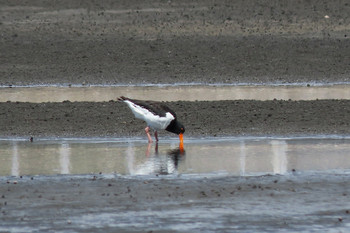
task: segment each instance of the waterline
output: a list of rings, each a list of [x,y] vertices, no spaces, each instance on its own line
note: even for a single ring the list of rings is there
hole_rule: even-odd
[[[350,99],[350,85],[312,86],[218,86],[208,86],[190,85],[188,86],[99,86],[77,87],[56,87],[52,86],[44,87],[26,87],[2,88],[0,92],[0,102],[5,102],[9,101],[16,102],[31,102],[35,103],[48,102],[77,101],[100,102],[114,100],[123,95],[131,98],[152,100],[165,101],[208,101],[231,100],[271,100],[275,99],[282,100],[305,100],[328,99]]]

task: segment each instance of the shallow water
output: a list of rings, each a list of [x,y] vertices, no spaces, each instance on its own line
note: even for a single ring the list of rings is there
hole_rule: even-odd
[[[281,86],[277,85],[273,86],[267,86],[255,85],[251,86],[231,85],[213,85],[209,86],[197,85],[157,86],[95,86],[85,87],[81,86],[67,87],[58,86],[16,87],[10,88],[2,87],[0,94],[0,102],[12,101],[29,102],[61,102],[66,100],[73,101],[91,101],[95,102],[115,100],[120,96],[124,95],[130,98],[169,101],[199,101],[236,100],[240,99],[251,100],[271,100],[275,99],[290,100],[340,99],[350,99],[350,85],[342,84],[337,85],[327,85],[305,86],[299,85]]]
[[[350,138],[332,138],[316,137],[314,138],[231,138],[189,139],[185,140],[185,152],[179,149],[177,140],[165,140],[158,144],[147,144],[145,140],[125,139],[67,139],[59,140],[43,139],[33,142],[17,140],[0,140],[0,176],[75,174],[90,174],[95,173],[129,175],[182,174],[226,174],[243,176],[269,174],[286,174],[296,171],[300,172],[307,171],[350,171]]]
[[[185,152],[178,149],[178,140],[169,138],[160,142],[157,151],[155,143],[149,146],[144,139],[105,139],[101,138],[75,139],[38,139],[32,142],[22,139],[8,139],[4,138],[0,140],[0,207],[0,231],[23,232],[80,232],[84,231],[99,232],[153,231],[168,232],[291,232],[345,232],[350,228],[349,205],[350,137],[328,136],[281,138],[270,137],[222,138],[186,138],[184,144]],[[19,178],[18,175],[31,175]]]

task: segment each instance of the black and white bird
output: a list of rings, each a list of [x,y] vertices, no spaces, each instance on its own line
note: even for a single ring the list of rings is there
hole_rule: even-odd
[[[184,126],[177,120],[176,113],[167,106],[161,102],[151,101],[147,101],[132,99],[122,96],[117,99],[125,103],[126,103],[133,113],[136,118],[143,120],[147,123],[147,127],[145,129],[148,138],[148,142],[151,143],[152,139],[149,132],[150,128],[154,129],[156,133],[154,133],[156,141],[158,141],[158,134],[157,130],[163,129],[176,134],[179,135],[181,145],[183,142],[183,134],[185,130]]]

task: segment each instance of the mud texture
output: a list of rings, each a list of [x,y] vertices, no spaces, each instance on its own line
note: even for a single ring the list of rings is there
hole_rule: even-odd
[[[346,232],[350,222],[349,189],[349,175],[323,175],[311,174],[304,176],[295,172],[289,176],[282,176],[198,178],[168,177],[164,176],[143,178],[113,177],[104,177],[104,175],[87,175],[83,177],[65,176],[53,177],[29,177],[1,179],[0,192],[0,216],[1,222],[0,231],[35,232],[61,231],[66,232],[209,232],[274,232],[282,231],[286,232],[307,231],[335,231]]]
[[[57,1],[31,0],[0,0],[0,85],[78,84],[211,83],[243,83],[350,82],[350,4],[348,0],[330,1],[326,0],[294,1],[262,0],[211,1],[159,1],[110,0],[94,1],[63,0]],[[346,232],[349,228],[349,178],[347,174],[291,175],[286,176],[230,177],[187,179],[179,177],[122,177],[106,178],[102,175],[13,177],[0,177],[0,232],[216,232],[262,232],[333,231]],[[186,136],[252,135],[349,134],[350,101],[340,100],[323,100],[319,101],[229,101],[207,102],[173,102],[169,103],[186,127]],[[144,123],[135,119],[124,104],[116,102],[92,103],[36,103],[0,103],[0,136],[42,137],[47,136],[143,136]],[[171,135],[162,132],[159,137]]]
[[[318,82],[329,83],[350,81],[350,39],[350,20],[348,16],[350,5],[347,1],[301,1],[292,3],[287,1],[244,1],[153,1],[149,2],[129,1],[49,1],[37,0],[24,2],[0,0],[0,85],[77,84],[212,83],[271,83]],[[282,102],[227,101],[223,102],[170,103],[186,126],[187,134],[200,136],[250,134],[313,134],[324,133],[349,134],[349,124],[345,117],[349,112],[348,101]],[[133,119],[129,111],[119,103],[66,103],[56,104],[1,103],[0,136],[129,136],[142,135],[143,123]]]
[[[145,2],[135,1],[79,1],[75,0],[49,1],[40,0],[26,1],[0,0],[0,85],[53,84],[92,84],[187,83],[195,82],[206,83],[255,83],[278,82],[282,83],[305,82],[350,82],[350,39],[350,5],[347,0],[331,1],[261,1],[246,0],[232,1],[162,1],[158,0]]]
[[[349,117],[350,111],[350,100],[287,101],[278,100],[270,101],[242,101],[204,101],[188,102],[184,101],[174,102],[166,102],[177,114],[178,118],[185,126],[185,135],[200,137],[216,136],[271,135],[329,134],[350,135],[350,129]],[[90,102],[66,102],[60,103],[30,103],[12,102],[0,103],[0,136],[42,137],[47,136],[64,136],[87,137],[93,136],[102,137],[118,137],[145,136],[144,129],[147,125],[141,120],[135,119],[131,111],[124,103],[116,101],[94,103]],[[162,130],[159,136],[176,136]]]

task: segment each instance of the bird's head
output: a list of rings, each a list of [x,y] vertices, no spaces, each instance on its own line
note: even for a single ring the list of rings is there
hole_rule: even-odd
[[[179,122],[177,122],[177,134],[183,134],[185,131],[185,127]]]
[[[180,122],[175,119],[175,120],[172,121],[166,129],[167,131],[180,135],[178,134],[183,134],[185,132],[185,128]]]

